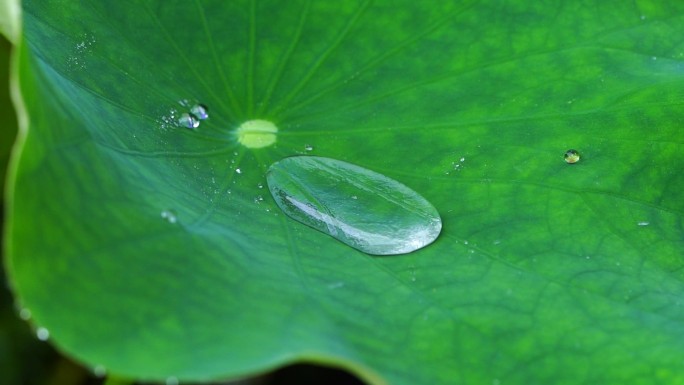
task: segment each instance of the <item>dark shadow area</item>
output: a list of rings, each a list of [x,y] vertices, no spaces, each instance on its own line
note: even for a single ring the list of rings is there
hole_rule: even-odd
[[[295,364],[279,369],[268,376],[271,381],[266,384],[271,385],[289,385],[293,384],[304,385],[364,385],[365,383],[360,380],[349,372],[340,369],[308,364]]]
[[[231,381],[223,381],[207,383],[191,383],[181,382],[177,385],[367,385],[352,374],[344,370],[330,367],[311,364],[297,363],[299,364],[292,364],[268,373],[254,377]],[[140,382],[135,385],[158,385],[160,384],[145,382]]]

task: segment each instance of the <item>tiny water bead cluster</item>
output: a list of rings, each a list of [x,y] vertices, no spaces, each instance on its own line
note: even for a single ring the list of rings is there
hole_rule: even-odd
[[[208,110],[206,106],[202,104],[196,103],[190,107],[189,112],[182,113],[178,120],[178,124],[183,127],[191,129],[194,129],[200,126],[200,121],[208,118]],[[185,100],[178,102],[184,107],[188,107],[189,103]]]

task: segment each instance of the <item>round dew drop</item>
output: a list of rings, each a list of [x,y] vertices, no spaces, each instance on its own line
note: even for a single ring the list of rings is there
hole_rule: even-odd
[[[568,164],[572,164],[576,163],[580,160],[580,156],[579,152],[573,149],[569,149],[571,150],[566,151],[564,155],[565,160]]]
[[[92,372],[94,376],[98,378],[102,378],[106,376],[107,372],[106,368],[102,365],[97,365],[92,368]]]
[[[328,235],[357,250],[373,255],[393,255],[409,253],[429,245],[439,236],[442,226],[441,219],[436,209],[425,198],[401,183],[379,173],[345,162],[333,159],[313,156],[293,156],[274,163],[267,172],[267,181],[270,192],[280,209],[291,218]]]
[[[47,341],[49,338],[50,333],[49,333],[48,329],[47,329],[43,327],[38,327],[36,330],[36,337],[41,341]]]
[[[200,123],[199,119],[194,115],[193,114],[183,113],[178,120],[178,124],[181,126],[186,128],[193,129],[198,127]]]
[[[22,308],[19,312],[19,316],[21,319],[26,321],[27,320],[31,319],[31,315],[32,315],[31,311],[27,308]]]
[[[208,112],[208,110],[206,106],[201,104],[196,104],[190,108],[190,113],[198,118],[198,119],[203,120],[208,118],[209,117]]]

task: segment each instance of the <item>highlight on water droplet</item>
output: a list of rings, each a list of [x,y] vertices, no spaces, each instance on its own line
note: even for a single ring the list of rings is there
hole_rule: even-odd
[[[314,147],[312,145],[308,144],[307,143],[304,147],[304,150],[308,152],[310,152],[314,150]]]
[[[274,200],[283,212],[295,220],[331,236],[353,248],[371,255],[395,255],[413,252],[432,243],[440,235],[442,224],[438,211],[425,198],[405,185],[382,174],[345,162],[333,159],[313,156],[294,156],[279,161],[271,165],[267,172],[267,183]]]
[[[176,213],[172,210],[163,210],[161,213],[161,218],[174,225],[177,221],[177,217]]]
[[[572,149],[565,151],[564,157],[565,161],[569,164],[573,164],[578,162],[580,160],[580,156],[579,152],[573,149]]]
[[[190,112],[190,113],[198,118],[198,119],[203,120],[208,118],[208,110],[206,106],[202,104],[196,104],[191,107]]]
[[[187,113],[183,113],[178,120],[178,124],[183,127],[193,129],[198,127],[200,123],[199,119],[195,116],[195,115]]]
[[[244,122],[237,128],[236,132],[239,143],[248,148],[253,148],[255,149],[270,146],[276,142],[278,129],[272,122],[266,120],[257,119]]]

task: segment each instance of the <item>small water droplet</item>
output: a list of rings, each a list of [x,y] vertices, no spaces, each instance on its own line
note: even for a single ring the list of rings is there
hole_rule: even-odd
[[[36,330],[36,337],[41,341],[47,341],[49,338],[50,333],[49,333],[48,329],[47,329],[43,327],[38,327]]]
[[[202,104],[196,104],[192,106],[190,110],[191,114],[192,114],[201,120],[207,119],[209,117],[208,112],[208,110],[206,106]]]
[[[177,217],[176,213],[172,210],[163,210],[161,213],[161,218],[174,225],[177,221]]]
[[[564,157],[565,161],[569,164],[573,164],[578,162],[580,160],[580,156],[579,152],[573,149],[572,149],[565,151]]]
[[[307,143],[304,147],[304,150],[308,152],[315,150],[314,149],[314,147],[312,145],[308,144]]]
[[[425,198],[401,183],[376,172],[340,160],[311,156],[293,156],[274,163],[267,172],[267,182],[271,193],[280,209],[293,219],[331,236],[351,247],[371,255],[392,255],[409,253],[426,246],[437,238],[442,228],[441,219],[437,211]],[[358,196],[359,203],[349,204],[349,196]]]
[[[254,202],[258,204],[262,202],[264,199],[261,195],[257,195],[254,199]]]
[[[647,16],[646,18],[646,15],[641,15],[640,18],[642,20],[646,20]]]
[[[193,129],[199,127],[200,122],[199,121],[195,115],[187,113],[183,113],[178,120],[178,124],[183,127]]]
[[[263,189],[263,187],[264,187],[262,183],[258,183],[257,186],[259,189]]]
[[[96,377],[101,378],[102,378],[106,376],[107,372],[106,368],[102,365],[97,365],[92,368],[93,375]]]
[[[237,174],[241,174],[242,172],[240,168],[236,168],[235,171]]]
[[[27,308],[21,308],[19,312],[19,317],[23,320],[28,320],[30,319],[32,314],[30,310]]]
[[[461,157],[459,160],[460,162],[464,162],[465,161],[465,157]]]
[[[358,196],[354,195],[353,196],[352,194],[351,199],[356,200],[358,200]]]
[[[636,224],[639,226],[647,226],[651,223],[647,221],[641,221]]]

